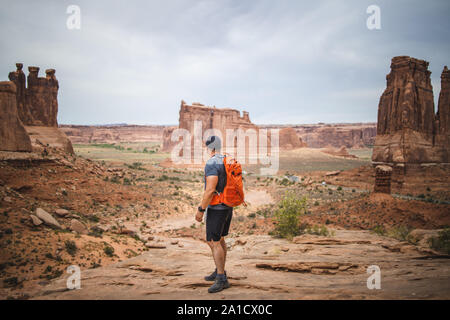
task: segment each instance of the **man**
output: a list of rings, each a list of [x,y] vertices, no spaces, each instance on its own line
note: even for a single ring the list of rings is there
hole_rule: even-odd
[[[221,142],[219,137],[215,136],[210,136],[206,142],[206,146],[211,157],[207,162],[205,166],[205,189],[201,203],[197,210],[196,219],[199,223],[202,221],[204,212],[207,210],[206,221],[206,240],[211,250],[216,267],[216,270],[210,275],[204,278],[208,281],[214,281],[214,283],[208,290],[209,293],[215,293],[227,288],[230,286],[227,279],[225,268],[227,249],[224,238],[228,233],[232,217],[232,208],[222,203],[215,205],[209,205],[215,194],[222,193],[226,184],[226,176],[225,167],[223,163],[224,156],[220,154],[221,148]]]

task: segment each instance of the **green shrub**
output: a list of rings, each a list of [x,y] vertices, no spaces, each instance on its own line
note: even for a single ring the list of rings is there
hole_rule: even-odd
[[[86,218],[89,220],[93,222],[97,222],[96,223],[100,221],[99,217],[97,215],[93,214],[91,215],[90,215]]]
[[[388,232],[388,236],[389,236],[396,239],[400,241],[407,241],[409,233],[410,233],[411,229],[405,226],[398,226],[400,227],[395,227],[391,228]]]
[[[3,280],[4,286],[5,288],[9,288],[14,287],[18,285],[18,278],[16,277],[9,277],[11,278],[7,278]]]
[[[118,176],[114,176],[109,180],[113,183],[119,183],[120,181]]]
[[[77,247],[74,241],[70,240],[66,240],[65,242],[65,246],[66,250],[69,254],[73,256],[75,255],[78,248]]]
[[[306,227],[305,232],[305,233],[322,236],[328,236],[332,235],[332,231],[331,233],[325,226],[313,225],[312,227],[310,226]],[[328,220],[327,220],[328,222],[330,221]]]
[[[281,237],[290,239],[295,236],[301,234],[300,223],[300,216],[304,215],[306,211],[307,207],[307,201],[306,197],[300,198],[292,193],[286,193],[285,195],[279,203],[278,208],[275,212],[274,216],[276,224],[275,230],[275,234]]]
[[[384,235],[386,234],[386,230],[383,225],[378,225],[376,226],[371,230],[375,233],[379,235]]]
[[[434,237],[430,238],[430,247],[438,251],[445,252],[443,253],[450,254],[450,228],[446,228],[439,232],[437,237]]]
[[[104,251],[106,255],[110,257],[114,256],[114,248],[111,246],[107,245],[104,247]]]

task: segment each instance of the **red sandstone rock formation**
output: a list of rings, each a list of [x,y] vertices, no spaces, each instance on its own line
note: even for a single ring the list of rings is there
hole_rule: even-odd
[[[447,131],[449,103],[448,95],[448,71],[444,70],[442,77],[443,87],[442,99],[439,104],[439,115],[434,115],[434,102],[430,76],[431,72],[428,69],[428,62],[406,56],[392,58],[391,71],[387,76],[387,87],[380,99],[378,113],[377,133],[372,160],[376,163],[393,163],[404,164],[437,163],[448,162],[449,141]]]
[[[347,158],[357,158],[357,156],[353,155],[348,153],[348,151],[346,147],[343,146],[339,149],[331,147],[328,147],[322,150],[324,151],[322,152],[332,155]]]
[[[31,138],[31,144],[34,151],[39,151],[47,146],[61,148],[67,152],[73,153],[73,149],[70,141],[63,132],[58,129],[57,118],[58,106],[57,97],[59,86],[58,81],[55,76],[55,69],[46,69],[46,78],[38,77],[39,67],[28,67],[29,73],[26,86],[25,76],[22,70],[24,64],[16,63],[17,70],[9,73],[9,78],[15,85],[15,98],[16,112],[24,125],[26,130],[30,136],[28,140]],[[28,150],[27,146],[23,147]]]
[[[110,143],[133,142],[161,142],[163,139],[163,131],[168,126],[148,125],[128,125],[125,124],[121,125],[110,125],[94,126],[72,125],[60,125],[59,127],[68,137],[72,143],[80,144],[95,143]]]
[[[28,88],[25,84],[25,76],[22,70],[24,64],[16,63],[17,70],[9,73],[9,79],[15,83],[17,88],[17,103],[21,119],[25,125],[48,126],[57,127],[57,115],[58,109],[57,96],[59,85],[55,75],[55,69],[46,69],[46,78],[38,77],[39,67],[28,66],[29,74],[27,78]]]
[[[317,124],[290,125],[274,125],[260,126],[260,128],[277,128],[282,129],[288,127],[295,129],[296,133],[307,146],[311,148],[323,148],[327,147],[340,148],[343,146],[347,148],[362,148],[370,146],[373,146],[376,134],[376,123],[360,123],[328,124],[321,123]]]
[[[253,129],[257,134],[259,129],[255,124],[251,123],[248,112],[244,111],[242,117],[238,110],[227,108],[218,108],[205,106],[199,103],[187,104],[182,99],[180,109],[179,124],[178,128],[188,130],[193,137],[194,133],[194,127],[195,121],[201,122],[202,136],[207,129],[215,129],[221,132],[223,140],[223,147],[226,147],[226,129],[242,129],[244,130]],[[170,127],[165,130],[163,134],[163,150],[168,151],[172,150],[173,146],[178,143],[171,141],[172,132],[174,131],[175,127]],[[233,146],[237,145],[236,139]]]
[[[281,149],[289,150],[292,149],[302,148],[307,146],[297,134],[294,128],[284,128],[279,131],[279,145]]]
[[[31,151],[32,148],[30,139],[18,115],[16,96],[16,87],[14,83],[10,81],[0,82],[0,150],[5,151]]]
[[[379,165],[377,166],[376,167],[376,172],[375,181],[374,192],[391,194],[391,182],[392,168],[388,166],[384,165]]]
[[[446,66],[445,66],[441,75],[441,89],[439,97],[438,107],[438,111],[436,117],[436,130],[435,141],[436,145],[440,146],[440,151],[442,155],[444,162],[450,162],[449,145],[450,147],[450,72]]]

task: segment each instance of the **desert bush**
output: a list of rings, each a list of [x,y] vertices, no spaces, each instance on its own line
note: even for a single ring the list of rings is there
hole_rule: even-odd
[[[400,226],[398,227],[394,227],[392,228],[387,232],[388,236],[389,236],[396,239],[400,241],[407,241],[409,233],[410,233],[411,229],[405,226]]]
[[[66,240],[65,242],[65,246],[66,250],[69,254],[73,256],[75,255],[78,248],[77,247],[74,241],[70,240]]]
[[[97,215],[93,214],[92,215],[88,215],[87,218],[89,220],[96,223],[100,221],[100,219]]]
[[[312,226],[308,226],[306,227],[304,232],[310,234],[322,236],[329,236],[334,234],[334,233],[329,231],[325,226],[314,225]]]
[[[293,193],[286,193],[285,195],[279,203],[278,208],[275,212],[274,216],[276,224],[275,230],[275,234],[281,237],[290,239],[295,236],[299,235],[301,233],[300,224],[300,216],[304,215],[306,211],[307,207],[307,201],[306,197],[300,198]]]
[[[114,176],[109,180],[113,183],[120,183],[119,177],[118,176]]]
[[[114,256],[114,248],[112,246],[106,245],[104,248],[104,252],[107,256],[111,257]]]
[[[450,254],[450,228],[446,228],[439,232],[437,237],[434,237],[430,238],[430,247],[438,251],[445,252],[443,253]]]
[[[7,278],[3,280],[4,286],[5,288],[9,288],[17,286],[19,282],[18,283],[18,278],[16,277],[9,277],[11,278]]]
[[[377,225],[372,229],[372,233],[373,232],[379,235],[384,235],[386,234],[386,230],[383,225]]]
[[[127,166],[129,169],[144,170],[146,169],[144,168],[142,168],[142,163],[140,162],[134,162],[131,164],[127,164]]]

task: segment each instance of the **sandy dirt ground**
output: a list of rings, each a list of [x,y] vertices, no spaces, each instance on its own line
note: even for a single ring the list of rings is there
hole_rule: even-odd
[[[343,159],[328,155],[321,155],[314,150],[296,151],[283,160],[289,165],[277,175],[268,177],[249,172],[245,177],[247,207],[240,206],[234,210],[232,227],[228,239],[227,270],[232,287],[218,294],[207,294],[207,288],[210,284],[202,279],[215,268],[209,250],[204,240],[204,223],[194,222],[194,216],[203,188],[203,172],[197,168],[168,168],[159,166],[156,160],[160,155],[145,163],[134,162],[130,150],[121,151],[127,156],[122,160],[108,148],[108,157],[115,158],[114,162],[93,161],[83,157],[66,155],[54,150],[49,155],[0,153],[0,298],[5,299],[365,299],[450,299],[449,256],[430,247],[428,240],[450,224],[448,171],[430,172],[423,176],[403,181],[404,189],[396,187],[393,195],[372,194],[374,171],[370,166],[360,165],[353,159]],[[286,191],[307,198],[307,213],[300,218],[302,223],[326,229],[327,235],[305,233],[290,240],[271,236],[275,226],[273,214]],[[367,267],[377,264],[381,271],[381,290],[367,289]],[[68,290],[66,283],[69,276],[66,268],[77,264],[81,270],[81,290]],[[45,222],[35,226],[31,217],[40,207],[59,222],[59,228]],[[303,166],[312,165],[318,158],[325,160],[309,171]],[[348,170],[325,171],[343,165]],[[74,219],[82,225],[82,229],[74,229]],[[297,156],[302,165],[294,165]]]

